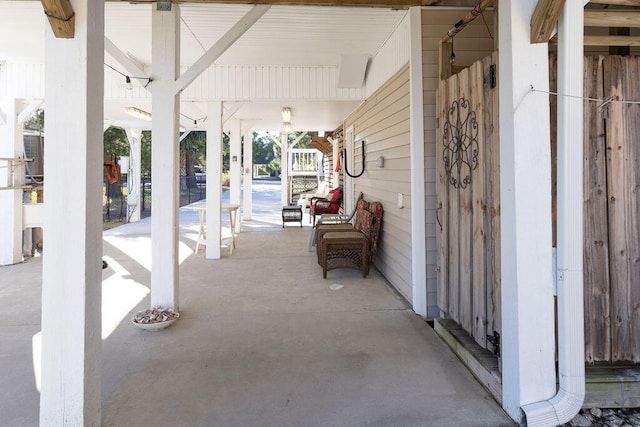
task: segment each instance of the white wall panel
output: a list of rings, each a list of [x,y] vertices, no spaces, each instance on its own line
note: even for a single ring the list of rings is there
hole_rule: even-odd
[[[211,99],[227,101],[258,101],[284,99],[293,100],[364,100],[365,89],[337,89],[337,82],[338,67],[328,66],[212,66],[183,91],[181,97],[182,101],[201,101]]]
[[[407,13],[396,29],[370,62],[367,72],[366,79],[366,97],[370,96],[409,61],[410,54],[409,35],[409,16]]]

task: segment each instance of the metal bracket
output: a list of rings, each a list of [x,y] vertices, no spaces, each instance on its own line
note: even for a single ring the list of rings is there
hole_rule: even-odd
[[[487,340],[493,347],[493,352],[495,356],[500,357],[500,335],[497,331],[493,330],[493,335],[487,335]]]
[[[160,11],[171,11],[171,0],[157,0],[157,10]]]

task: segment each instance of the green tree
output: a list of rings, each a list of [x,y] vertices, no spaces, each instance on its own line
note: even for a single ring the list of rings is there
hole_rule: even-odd
[[[130,151],[129,142],[125,132],[122,128],[110,127],[104,132],[103,142],[104,140],[104,161],[118,161],[121,156],[129,156]]]
[[[23,124],[24,129],[36,131],[44,131],[44,110],[38,109],[28,118],[27,118]]]
[[[142,131],[141,148],[141,176],[151,176],[151,131]]]
[[[227,133],[223,133],[222,148],[222,173],[224,174],[229,172],[230,168],[230,137]]]
[[[201,159],[204,157],[203,153],[206,146],[206,132],[202,131],[192,131],[180,142],[181,158],[181,165],[184,165],[185,175],[188,176],[195,176],[195,166],[201,164]]]

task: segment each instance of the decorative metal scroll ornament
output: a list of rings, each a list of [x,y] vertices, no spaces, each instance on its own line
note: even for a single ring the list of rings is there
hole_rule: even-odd
[[[451,108],[449,108],[443,134],[443,157],[445,169],[451,185],[455,188],[460,188],[465,189],[471,182],[471,173],[477,166],[478,161],[479,147],[477,139],[478,127],[475,111],[470,110],[469,99],[461,98],[453,102]]]

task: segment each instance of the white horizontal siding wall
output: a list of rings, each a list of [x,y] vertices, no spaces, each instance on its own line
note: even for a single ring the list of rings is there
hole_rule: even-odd
[[[364,100],[364,88],[352,89],[337,89],[338,68],[333,66],[212,66],[199,76],[181,95],[181,101],[195,101],[211,99],[242,101],[254,101],[283,99],[292,100]]]
[[[409,106],[409,67],[406,63],[389,81],[371,96],[345,120],[345,129],[353,126],[355,142],[355,162],[350,162],[349,169],[357,173],[362,170],[361,151],[361,140],[365,140],[366,170],[362,176],[354,180],[355,194],[362,192],[367,201],[380,201],[384,209],[384,213],[379,252],[373,262],[386,278],[408,301],[412,301],[411,228],[410,113]],[[404,208],[397,208],[398,193],[404,194]],[[379,168],[375,165],[378,156],[384,156],[384,168]]]
[[[437,316],[439,312],[437,305],[437,278],[436,274],[437,258],[436,229],[437,225],[436,212],[436,155],[442,155],[441,136],[436,135],[436,91],[439,81],[439,42],[451,27],[469,12],[469,8],[454,10],[440,10],[429,8],[422,11],[423,41],[423,76],[424,110],[425,178],[425,195],[427,246],[427,300],[429,304],[427,308],[429,317]],[[462,30],[454,39],[454,50],[456,58],[454,65],[469,65],[475,61],[489,55],[493,50],[494,43],[489,34],[489,30],[493,35],[493,13],[489,11],[484,11],[484,19],[479,17]]]
[[[2,70],[0,77],[0,83],[3,87],[0,90],[1,95],[11,98],[38,99],[44,98],[44,64],[37,63],[5,62],[0,67]]]
[[[405,12],[405,16],[396,29],[376,54],[369,64],[366,77],[366,96],[368,97],[381,87],[384,84],[409,61],[410,55],[410,49],[409,36],[410,32],[409,21],[409,14]]]

